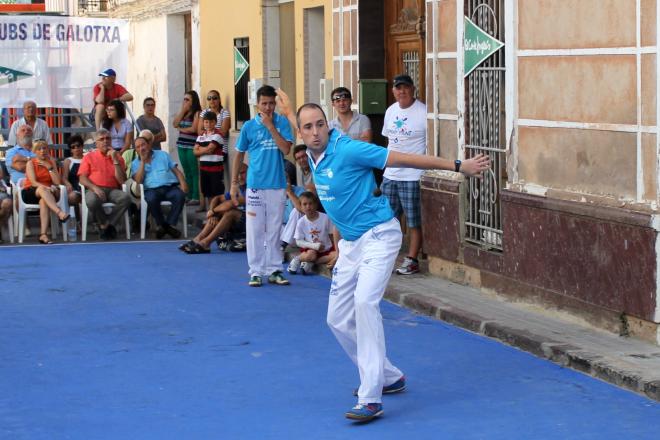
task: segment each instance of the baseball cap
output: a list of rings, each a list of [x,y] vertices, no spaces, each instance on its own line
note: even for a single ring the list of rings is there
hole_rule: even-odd
[[[409,75],[403,74],[402,75],[398,75],[394,77],[393,82],[393,86],[396,87],[399,85],[404,84],[414,86],[414,83],[412,79]]]
[[[109,68],[101,72],[98,76],[107,77],[112,76],[116,76],[116,72],[113,69]]]

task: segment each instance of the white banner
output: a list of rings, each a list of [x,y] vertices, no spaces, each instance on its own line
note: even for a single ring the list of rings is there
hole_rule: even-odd
[[[108,68],[116,70],[118,83],[125,85],[127,68],[129,30],[127,21],[115,19],[14,15],[0,17],[0,107],[21,107],[25,100],[34,100],[39,107],[72,107],[90,110],[93,104],[92,89],[99,81],[98,73]]]

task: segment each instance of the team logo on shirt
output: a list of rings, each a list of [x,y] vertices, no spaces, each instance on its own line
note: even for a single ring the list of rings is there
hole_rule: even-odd
[[[319,171],[318,170],[318,175],[323,177],[327,177],[330,179],[332,179],[334,175],[333,170],[330,168],[326,168]]]
[[[396,136],[412,136],[413,132],[407,125],[408,118],[396,116],[394,121],[392,122],[392,126],[388,130],[388,137],[390,137],[390,142],[397,143],[401,140]]]

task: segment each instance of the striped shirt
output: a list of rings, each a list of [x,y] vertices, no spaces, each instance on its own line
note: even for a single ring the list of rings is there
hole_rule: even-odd
[[[211,153],[203,155],[199,157],[200,163],[200,170],[215,172],[222,172],[224,169],[224,161],[225,153],[221,144],[221,136],[216,133],[204,133],[197,137],[196,143],[202,147],[208,147],[210,144],[215,146]]]
[[[193,134],[186,133],[179,131],[179,135],[176,143],[177,147],[182,148],[187,148],[191,149],[194,147],[197,136]],[[194,119],[182,119],[179,124],[179,128],[188,128],[192,127]]]
[[[224,120],[230,118],[230,114],[229,111],[222,107],[218,113],[216,113],[217,117],[216,126],[215,124],[216,132],[219,134],[222,141],[221,144],[225,153],[228,154],[228,140],[223,136],[219,132],[219,131],[223,124]],[[211,111],[213,109],[207,108],[200,113],[200,119],[202,119],[207,112]]]

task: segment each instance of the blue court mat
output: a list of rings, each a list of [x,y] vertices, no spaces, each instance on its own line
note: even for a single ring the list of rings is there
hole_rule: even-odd
[[[342,416],[356,401],[351,392],[358,383],[357,369],[349,362],[324,322],[330,281],[320,276],[291,276],[292,286],[247,287],[246,254],[185,255],[176,250],[175,243],[133,243],[0,247],[3,263],[0,269],[0,439],[512,439],[658,439],[660,434],[660,404],[501,344],[383,302],[382,307],[390,359],[408,375],[408,391],[384,397],[385,416],[369,425],[355,425]]]

